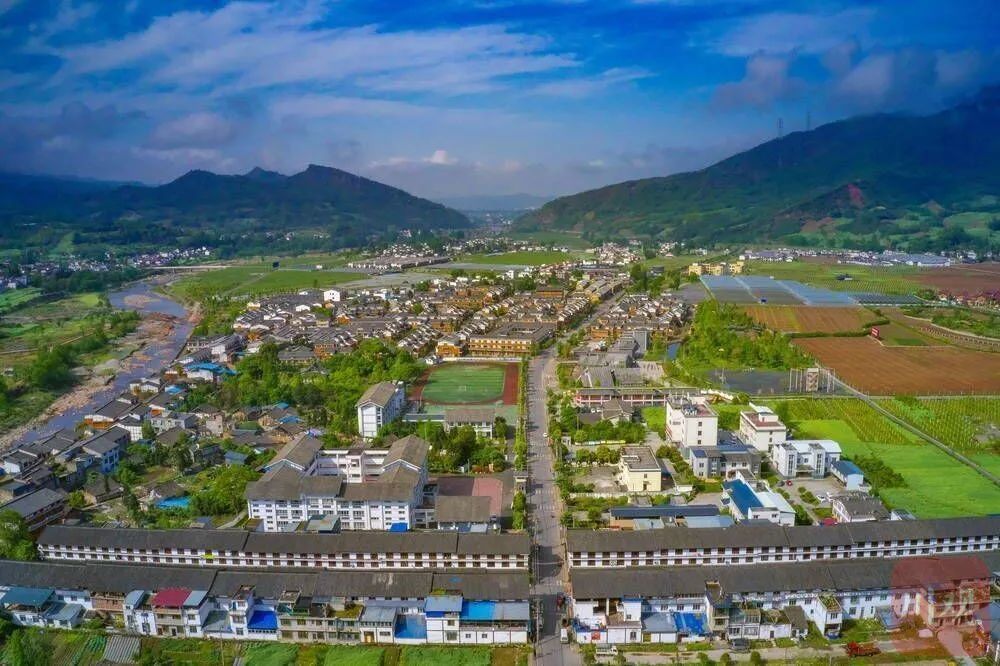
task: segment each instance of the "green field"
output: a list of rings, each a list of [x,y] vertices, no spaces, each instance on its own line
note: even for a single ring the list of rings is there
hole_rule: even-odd
[[[483,647],[455,647],[407,646],[402,649],[401,666],[491,666],[491,649]]]
[[[446,363],[431,370],[423,389],[422,398],[425,402],[443,404],[467,404],[482,403],[501,399],[504,387],[505,369],[502,364],[484,364]]]
[[[328,270],[281,268],[275,269],[269,264],[256,263],[236,265],[221,269],[196,273],[180,279],[171,286],[171,291],[183,298],[196,300],[205,296],[214,295],[224,296],[261,295],[296,291],[309,288],[322,288],[340,283],[363,278],[365,274]]]
[[[1000,476],[1000,398],[983,396],[937,399],[902,397],[880,401],[880,404],[895,415],[907,421],[953,448],[971,457],[977,462]]]
[[[911,294],[924,287],[914,279],[919,273],[919,269],[911,267],[873,267],[800,261],[785,263],[774,263],[751,261],[745,265],[745,274],[771,276],[780,280],[795,280],[808,284],[840,291],[867,292],[890,294]],[[838,276],[849,275],[850,280],[837,280]]]
[[[34,287],[22,288],[24,289],[7,290],[0,293],[0,313],[4,313],[27,303],[41,294],[41,290]]]
[[[571,232],[551,231],[536,231],[534,232],[519,232],[510,234],[510,238],[517,240],[525,240],[544,245],[549,245],[565,247],[572,249],[587,249],[592,247],[592,243],[583,238],[579,235]]]
[[[831,439],[840,443],[845,456],[876,456],[904,478],[907,487],[886,488],[881,491],[882,498],[891,507],[905,508],[922,518],[930,518],[969,515],[983,515],[1000,512],[1000,489],[970,468],[888,420],[857,399],[832,399],[783,400],[771,405],[792,429],[794,437],[800,439]]]
[[[518,265],[535,266],[562,262],[576,259],[579,254],[571,252],[549,251],[516,251],[507,253],[484,255],[466,255],[459,257],[456,261],[463,263],[471,263],[489,265]]]

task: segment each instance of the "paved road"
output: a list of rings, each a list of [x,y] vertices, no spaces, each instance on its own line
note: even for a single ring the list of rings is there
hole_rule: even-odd
[[[551,348],[529,363],[527,433],[529,441],[528,465],[530,486],[527,498],[532,530],[534,578],[532,596],[541,611],[536,644],[535,663],[544,666],[558,666],[581,663],[579,656],[570,646],[561,644],[559,638],[562,613],[556,607],[557,594],[566,592],[568,577],[562,531],[559,521],[561,510],[554,477],[554,455],[544,436],[547,425],[545,400],[547,383],[552,381],[554,370],[554,356]]]

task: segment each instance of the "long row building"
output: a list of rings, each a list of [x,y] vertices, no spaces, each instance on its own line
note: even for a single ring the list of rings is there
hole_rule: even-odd
[[[119,529],[50,525],[39,536],[37,542],[41,558],[50,561],[127,563],[144,565],[252,568],[390,570],[423,569],[460,569],[500,571],[527,571],[530,548],[528,536],[522,533],[485,534],[444,531],[408,533],[398,532],[309,533],[301,532],[251,532],[236,530],[175,529],[171,530]]]
[[[530,613],[528,572],[442,571],[311,571],[218,569],[117,564],[0,561],[0,608],[22,626],[72,629],[86,617],[99,616],[132,634],[171,637],[308,642],[355,642],[385,644],[519,644],[528,642]]]

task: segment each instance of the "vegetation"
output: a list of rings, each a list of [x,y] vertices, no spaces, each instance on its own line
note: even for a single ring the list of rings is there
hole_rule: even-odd
[[[512,524],[512,528],[516,530],[520,530],[525,528],[527,523],[527,505],[525,493],[522,491],[517,491],[514,496],[512,508],[513,515]]]
[[[903,308],[906,314],[916,317],[930,319],[933,324],[953,330],[965,332],[985,337],[1000,338],[1000,315],[981,312],[964,308],[938,308],[919,307],[915,308]]]
[[[927,117],[865,116],[828,124],[809,132],[797,132],[768,142],[699,171],[632,181],[557,199],[522,217],[515,226],[523,231],[581,229],[595,242],[627,231],[644,238],[668,237],[702,244],[751,242],[780,238],[791,244],[871,248],[894,247],[920,252],[962,247],[986,250],[991,246],[990,227],[974,228],[963,218],[947,218],[954,212],[979,211],[988,216],[996,212],[979,197],[994,194],[997,171],[997,138],[981,138],[998,122],[996,97],[987,90],[977,102]]]
[[[543,251],[519,251],[495,254],[481,255],[469,255],[460,257],[459,261],[467,263],[483,264],[536,266],[546,264],[560,263],[577,258],[578,253],[570,253],[553,250]]]
[[[970,454],[980,454],[983,459],[1000,454],[1000,398],[990,396],[945,398],[918,398],[910,396],[898,396],[893,399],[879,401],[882,407],[957,450]]]
[[[505,366],[500,364],[482,364],[448,363],[432,369],[422,390],[421,399],[427,403],[446,404],[480,403],[501,398],[504,389]]]
[[[34,542],[23,518],[13,510],[0,510],[0,559],[27,561],[36,559],[37,553]]]
[[[247,484],[257,479],[261,475],[249,467],[241,466],[225,466],[213,468],[209,470],[210,479],[205,488],[191,497],[190,510],[197,515],[219,515],[236,514],[243,510],[246,506],[244,495]]]
[[[790,343],[788,336],[764,329],[736,306],[720,303],[713,298],[698,305],[693,320],[690,335],[681,347],[678,356],[678,363],[686,368],[744,368],[777,369],[804,367],[810,363],[809,356]]]

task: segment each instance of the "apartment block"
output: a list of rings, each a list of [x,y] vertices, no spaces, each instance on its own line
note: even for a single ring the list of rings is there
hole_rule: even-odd
[[[393,421],[402,413],[405,406],[405,392],[401,382],[381,382],[368,388],[356,404],[358,421],[358,432],[366,439],[372,439],[376,437],[381,427]]]
[[[703,399],[695,398],[690,399],[678,398],[673,398],[666,401],[666,424],[667,434],[671,441],[681,447],[712,446],[717,444],[718,438],[718,416]]]

